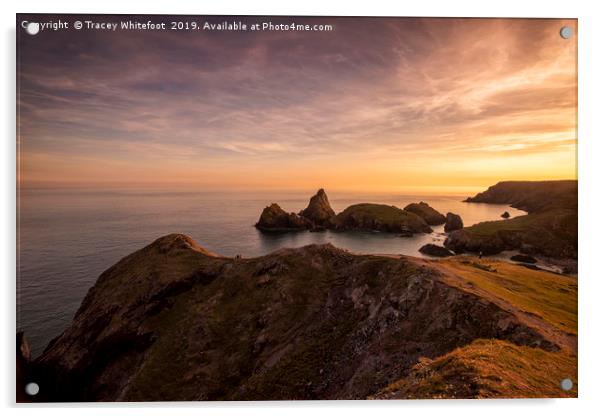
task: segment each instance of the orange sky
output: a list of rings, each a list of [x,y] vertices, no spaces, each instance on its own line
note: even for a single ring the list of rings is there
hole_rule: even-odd
[[[18,99],[20,152],[19,177],[22,186],[192,187],[202,189],[314,189],[323,187],[334,190],[437,192],[471,192],[503,180],[576,179],[576,36],[566,41],[559,36],[560,27],[567,24],[576,32],[576,21],[512,19],[396,19],[320,18],[335,26],[332,33],[219,33],[80,33],[43,32],[36,37],[19,37],[20,86]]]

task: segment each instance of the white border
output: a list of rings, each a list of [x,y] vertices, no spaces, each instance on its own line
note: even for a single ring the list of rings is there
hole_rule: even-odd
[[[58,13],[221,14],[288,15],[425,16],[492,17],[566,17],[579,19],[579,222],[579,399],[551,400],[437,401],[375,402],[293,402],[215,403],[109,404],[86,404],[85,412],[91,415],[111,413],[128,414],[163,415],[168,408],[183,414],[209,413],[229,415],[239,411],[260,415],[303,414],[307,413],[326,414],[343,411],[350,414],[416,412],[422,415],[438,414],[453,415],[483,414],[494,415],[534,412],[550,415],[589,414],[600,410],[601,341],[599,316],[602,297],[602,276],[598,259],[600,248],[599,238],[602,234],[600,184],[602,159],[601,144],[602,138],[600,96],[602,17],[594,1],[579,1],[575,0],[528,2],[524,0],[507,0],[494,2],[460,0],[448,1],[422,0],[407,2],[372,0],[363,2],[311,0],[295,3],[271,0],[202,2],[198,1],[139,2],[120,0],[103,0],[95,3],[73,0],[29,1],[12,4],[3,3],[1,16],[3,32],[2,77],[3,86],[2,119],[5,132],[2,148],[1,178],[2,212],[0,216],[2,281],[2,341],[0,347],[5,370],[0,377],[1,403],[11,414],[16,411],[27,414],[40,410],[49,415],[82,414],[82,405],[53,405],[46,409],[34,406],[16,408],[14,403],[15,262],[15,13],[39,12]]]

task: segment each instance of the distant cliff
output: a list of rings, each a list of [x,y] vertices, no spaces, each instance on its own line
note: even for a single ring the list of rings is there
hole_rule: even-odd
[[[526,182],[502,182],[475,196],[466,200],[468,202],[475,202],[509,204],[517,208],[526,210],[529,214],[505,220],[484,222],[450,233],[445,243],[446,246],[457,253],[468,252],[481,252],[485,254],[493,254],[508,250],[519,250],[525,254],[546,256],[553,259],[566,259],[574,261],[568,268],[573,271],[576,267],[578,239],[577,192],[577,181],[571,180],[558,181]]]
[[[440,397],[480,397],[478,386],[487,382],[488,394],[502,396],[514,387],[514,394],[576,396],[576,391],[560,392],[556,372],[541,375],[538,368],[517,367],[512,360],[528,360],[533,354],[540,368],[557,367],[576,380],[576,284],[575,280],[502,262],[456,257],[435,262],[407,257],[394,258],[370,255],[355,255],[329,245],[313,245],[296,249],[283,249],[259,258],[225,258],[206,251],[186,235],[170,234],[126,257],[103,273],[87,294],[69,327],[33,362],[21,363],[27,380],[34,380],[41,386],[37,401],[98,401],[336,399],[411,397],[430,394]],[[443,377],[453,373],[454,380],[470,377],[476,387],[435,391],[436,381],[430,378],[420,386],[435,385],[425,391],[413,389],[417,368],[425,359],[435,360],[448,354],[470,358],[470,367],[448,362],[447,366],[431,364]],[[486,371],[493,360],[501,374],[509,375],[517,382],[509,387],[504,379],[489,377]],[[489,339],[494,347],[487,356],[479,339]],[[495,362],[498,345],[510,359]],[[475,375],[475,367],[484,371]]]
[[[572,209],[577,209],[577,200],[578,184],[576,180],[561,180],[559,181],[512,181],[500,182],[473,197],[467,198],[465,202],[474,202],[502,204],[509,204],[513,207],[519,209],[532,213],[539,211],[557,208]]]

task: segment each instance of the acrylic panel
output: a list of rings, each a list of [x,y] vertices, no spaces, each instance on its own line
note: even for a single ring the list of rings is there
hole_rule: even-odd
[[[253,16],[82,15],[18,14],[17,19],[17,401],[21,402],[516,398],[577,397],[577,19]]]

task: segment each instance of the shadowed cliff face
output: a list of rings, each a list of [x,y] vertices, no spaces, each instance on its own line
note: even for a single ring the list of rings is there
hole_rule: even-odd
[[[515,344],[554,352],[573,347],[547,323],[516,310],[492,295],[474,290],[475,284],[464,287],[458,271],[420,259],[354,255],[329,245],[280,250],[264,257],[248,259],[223,258],[209,253],[185,236],[173,233],[128,256],[102,274],[87,295],[69,328],[49,345],[32,366],[31,375],[41,385],[39,400],[58,401],[116,400],[125,401],[180,400],[356,399],[374,395],[393,381],[405,377],[421,357],[435,358],[480,338],[502,339]]]

